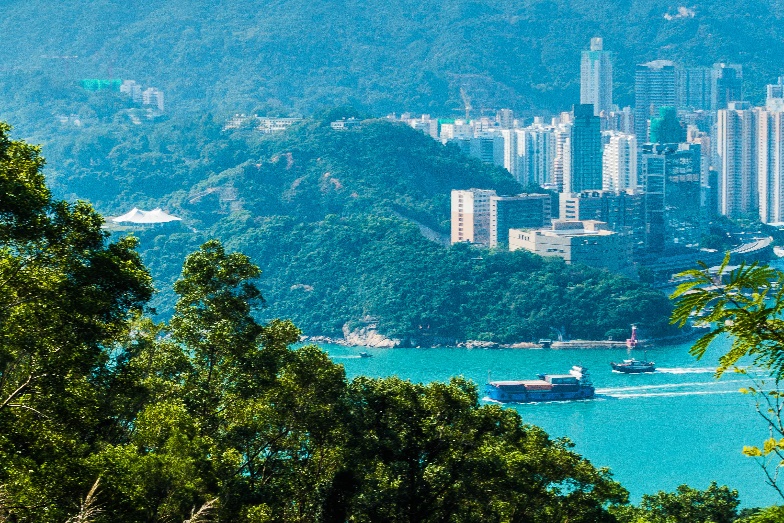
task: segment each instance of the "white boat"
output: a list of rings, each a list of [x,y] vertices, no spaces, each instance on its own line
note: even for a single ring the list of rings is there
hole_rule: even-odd
[[[624,373],[646,373],[655,371],[655,362],[651,361],[639,360],[633,358],[624,360],[620,363],[611,362],[611,367],[616,371]]]

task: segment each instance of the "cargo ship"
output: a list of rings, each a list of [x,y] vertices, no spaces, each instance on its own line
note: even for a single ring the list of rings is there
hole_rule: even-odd
[[[537,380],[490,381],[486,384],[485,393],[490,400],[501,402],[526,402],[574,400],[592,398],[595,391],[590,379],[587,369],[581,366],[574,365],[568,374],[554,375],[540,374]]]

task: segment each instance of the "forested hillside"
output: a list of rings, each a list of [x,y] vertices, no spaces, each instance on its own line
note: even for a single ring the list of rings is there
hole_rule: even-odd
[[[783,73],[780,58],[784,52],[784,36],[779,30],[784,10],[780,0],[741,1],[703,0],[688,4],[617,0],[450,0],[442,2],[332,0],[314,3],[297,0],[232,2],[227,0],[199,1],[163,0],[145,9],[111,0],[79,1],[9,0],[3,3],[0,89],[3,120],[18,109],[30,115],[40,103],[40,118],[57,106],[43,100],[85,78],[123,78],[164,89],[169,111],[200,111],[310,114],[320,108],[349,103],[377,115],[407,110],[443,114],[463,112],[460,88],[464,89],[477,113],[483,108],[510,107],[527,116],[534,109],[565,110],[579,98],[579,53],[593,36],[604,36],[606,49],[615,51],[616,100],[622,105],[633,104],[634,64],[658,58],[674,59],[688,65],[709,65],[717,61],[743,63],[747,95],[756,100],[763,96],[762,87]]]
[[[153,302],[164,318],[170,314],[174,296],[166,290],[178,275],[184,254],[210,238],[219,238],[232,248],[245,252],[265,271],[260,285],[268,301],[263,316],[292,318],[309,335],[342,336],[343,327],[354,328],[376,323],[380,332],[411,344],[450,344],[467,339],[507,342],[528,341],[560,332],[569,337],[601,338],[626,336],[629,323],[639,323],[649,336],[665,333],[670,306],[664,295],[623,277],[587,267],[569,267],[559,260],[544,260],[526,253],[492,252],[442,244],[449,234],[449,193],[452,188],[493,187],[500,194],[514,194],[522,190],[504,169],[488,166],[401,124],[368,119],[358,131],[340,132],[330,129],[327,118],[306,121],[283,134],[267,136],[242,131],[216,134],[201,148],[202,134],[157,132],[154,154],[135,141],[125,141],[112,134],[94,136],[95,143],[113,141],[119,144],[64,177],[79,194],[91,194],[104,213],[117,216],[133,206],[160,205],[184,219],[181,228],[132,230],[141,238],[140,249],[162,291]],[[154,159],[156,168],[143,164]]]

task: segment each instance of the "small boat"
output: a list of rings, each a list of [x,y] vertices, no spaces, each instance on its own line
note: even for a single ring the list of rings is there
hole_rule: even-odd
[[[581,366],[574,365],[568,374],[562,375],[549,375],[543,374],[539,375],[537,380],[488,381],[485,388],[485,393],[490,400],[501,402],[526,402],[574,400],[592,398],[595,392],[594,386],[591,382],[587,369]]]
[[[544,338],[538,340],[538,344],[539,344],[544,348],[551,348],[553,341],[552,339],[544,339]]]
[[[619,372],[631,374],[654,372],[655,370],[655,362],[651,361],[639,360],[633,358],[629,359],[625,359],[622,363],[611,362],[612,369]]]
[[[654,372],[655,370],[655,362],[644,360],[638,360],[634,358],[624,360],[620,363],[611,362],[612,369],[619,372],[632,374]],[[636,325],[632,325],[631,337],[626,340],[626,345],[629,351],[637,347],[638,343]]]
[[[360,358],[368,358],[372,357],[372,355],[366,352],[360,352],[359,355]]]

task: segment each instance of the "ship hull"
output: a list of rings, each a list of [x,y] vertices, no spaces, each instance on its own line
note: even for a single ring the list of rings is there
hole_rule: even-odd
[[[510,402],[520,403],[552,401],[567,401],[593,398],[595,392],[594,387],[581,387],[577,390],[573,391],[529,391],[511,392],[505,391],[498,387],[488,384],[485,390],[486,396],[491,400],[505,403]]]
[[[638,363],[634,365],[614,363],[610,363],[613,370],[619,372],[629,374],[650,373],[655,371],[655,365],[652,361],[648,363]]]

